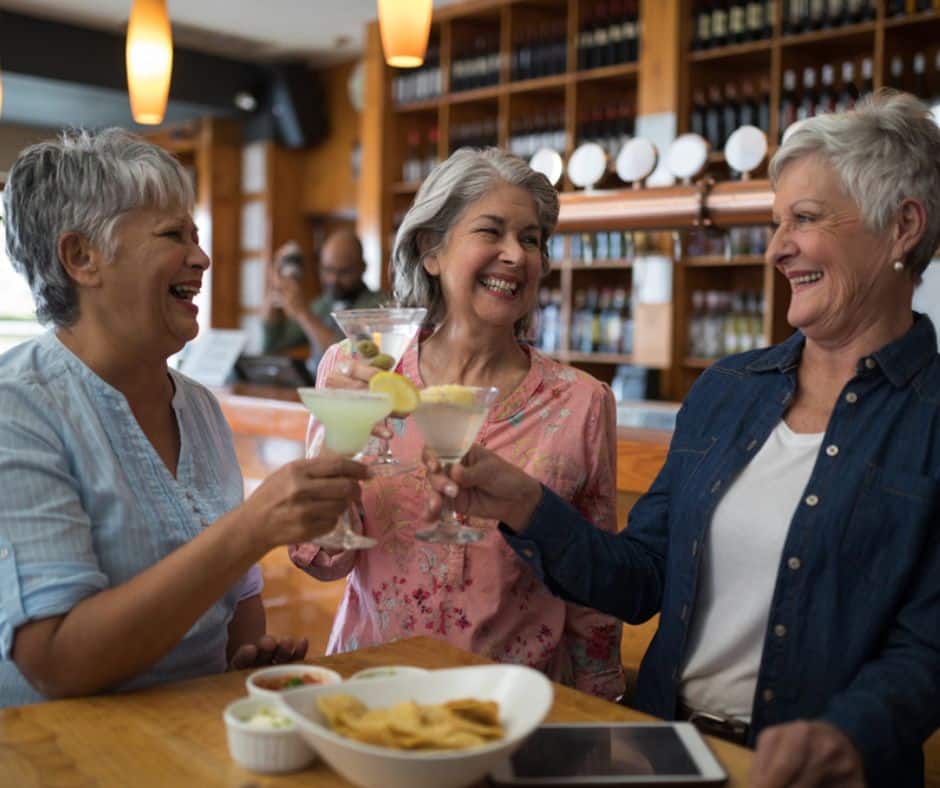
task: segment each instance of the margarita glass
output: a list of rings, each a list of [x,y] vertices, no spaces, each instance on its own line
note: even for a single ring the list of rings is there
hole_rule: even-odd
[[[308,425],[306,444],[306,454],[308,458],[318,456],[323,445],[328,449],[345,457],[356,458],[366,444],[374,424],[387,417],[392,408],[392,400],[388,394],[338,389],[326,389],[303,387],[297,389],[303,404],[314,414]],[[348,510],[340,516],[334,529],[323,536],[312,541],[319,546],[334,550],[364,549],[372,547],[378,542],[353,531]]]
[[[422,325],[427,312],[425,308],[405,308],[390,307],[380,308],[342,310],[331,314],[348,339],[352,354],[368,363],[374,363],[381,356],[384,363],[379,368],[393,370],[398,366],[402,356]],[[371,464],[374,475],[390,475],[405,472],[415,467],[415,463],[405,466],[396,459],[391,451],[388,441],[381,441],[381,448]],[[374,353],[365,354],[361,351],[366,346]]]
[[[499,393],[497,388],[454,385],[431,386],[421,391],[421,402],[412,415],[424,437],[426,445],[433,450],[446,469],[462,460],[471,447],[485,420],[490,407],[495,401]],[[445,496],[440,519],[431,529],[416,533],[416,538],[426,542],[452,544],[469,544],[484,538],[484,531],[460,523]]]

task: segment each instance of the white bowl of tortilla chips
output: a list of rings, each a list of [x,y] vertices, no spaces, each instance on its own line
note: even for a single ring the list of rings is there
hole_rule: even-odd
[[[459,788],[475,783],[512,754],[542,721],[552,705],[552,685],[541,673],[523,666],[496,665],[437,670],[423,676],[401,676],[296,689],[276,699],[282,711],[294,721],[299,732],[330,766],[349,781],[364,788]]]

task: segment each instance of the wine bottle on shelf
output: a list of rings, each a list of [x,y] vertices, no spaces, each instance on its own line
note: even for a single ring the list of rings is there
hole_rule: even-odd
[[[823,28],[826,23],[826,0],[808,0],[808,19],[805,28],[809,30],[818,30]]]
[[[551,30],[552,38],[550,46],[551,52],[552,74],[558,74],[564,73],[567,69],[567,47],[566,24],[564,20],[557,19],[552,23]]]
[[[728,19],[727,0],[714,0],[712,7],[712,43],[713,47],[720,47],[728,44]]]
[[[871,58],[867,57],[862,60],[862,85],[859,92],[861,97],[873,92],[873,71]]]
[[[893,56],[891,60],[890,67],[889,87],[898,90],[904,90],[904,62],[902,56],[898,54]]]
[[[714,84],[709,87],[708,95],[709,101],[706,108],[705,121],[706,138],[713,149],[720,150],[724,137],[722,125],[722,103],[721,94],[719,88]]]
[[[608,6],[606,2],[600,2],[597,6],[596,24],[594,29],[593,48],[595,52],[594,58],[595,66],[600,67],[610,65],[609,34],[609,27],[610,15]]]
[[[817,99],[814,111],[815,115],[825,114],[834,111],[836,99],[834,85],[834,67],[830,64],[824,64],[821,69],[821,87]]]
[[[427,176],[438,163],[438,148],[439,134],[436,124],[428,129],[424,160],[422,170],[422,178]]]
[[[728,44],[739,44],[746,41],[746,4],[741,0],[730,0],[728,11]]]
[[[773,37],[775,30],[777,15],[777,0],[764,0],[763,7],[763,11],[764,29],[763,38],[768,39]]]
[[[885,5],[885,12],[887,16],[901,16],[906,14],[906,0],[886,0]]]
[[[865,7],[867,4],[867,0],[845,0],[845,24],[854,24],[862,22],[865,16]]]
[[[737,87],[734,82],[730,82],[725,85],[724,101],[722,112],[722,136],[721,147],[723,148],[728,137],[740,125]]]
[[[847,17],[846,0],[826,0],[825,5],[825,12],[824,27],[839,27],[847,24]]]
[[[711,9],[709,4],[704,0],[699,0],[695,18],[694,33],[692,45],[694,50],[707,50],[712,46],[711,35]]]
[[[913,80],[911,91],[913,94],[922,99],[928,99],[928,92],[926,80],[926,59],[923,52],[918,52],[914,54],[912,62]]]
[[[757,106],[757,121],[756,125],[767,135],[769,135],[770,127],[770,81],[768,77],[762,77],[760,81],[760,88]]]
[[[745,18],[746,36],[747,40],[755,41],[765,38],[764,4],[762,0],[752,0],[746,3],[745,10]]]
[[[580,24],[577,41],[577,47],[578,69],[583,70],[590,68],[590,55],[593,44],[593,9],[588,3],[584,3],[581,7],[581,13]]]
[[[693,91],[693,101],[690,119],[690,132],[706,138],[705,117],[706,111],[705,92],[702,88],[698,88]]]
[[[790,125],[797,120],[796,71],[789,69],[784,72],[783,87],[779,112],[779,124],[781,139],[783,134]]]
[[[812,117],[815,111],[817,99],[816,90],[816,73],[814,68],[806,67],[803,73],[803,82],[801,100],[797,108],[797,120],[803,120]]]
[[[608,23],[608,63],[613,64],[623,63],[625,58],[624,29],[623,23],[624,15],[624,7],[623,0],[610,0],[610,13]]]
[[[752,81],[744,81],[741,86],[741,99],[739,107],[738,122],[740,126],[750,125],[759,127],[758,106],[754,94]]]
[[[804,6],[807,0],[784,0],[783,31],[785,35],[795,35],[803,32],[804,21]]]
[[[842,65],[842,70],[841,74],[842,84],[841,89],[835,103],[834,111],[838,112],[842,112],[850,110],[854,107],[858,99],[858,90],[854,81],[854,63],[851,61],[845,61]]]
[[[641,35],[641,24],[639,19],[638,0],[625,0],[625,13],[623,25],[624,55],[624,61],[629,63],[636,62],[639,58]]]

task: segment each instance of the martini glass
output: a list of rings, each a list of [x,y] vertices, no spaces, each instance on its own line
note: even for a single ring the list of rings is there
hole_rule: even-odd
[[[446,470],[452,465],[460,462],[471,447],[481,428],[489,410],[499,393],[497,388],[447,385],[430,387],[421,392],[421,402],[412,415],[421,432],[428,447],[434,451]],[[416,533],[416,538],[426,542],[450,544],[471,544],[485,537],[483,531],[460,523],[445,496],[440,519],[431,529]]]
[[[361,340],[367,340],[374,344],[379,353],[387,356],[387,368],[393,370],[397,367],[403,354],[414,338],[423,323],[427,310],[423,308],[388,308],[353,309],[337,311],[331,314],[349,341],[352,354],[369,364],[370,358],[363,355],[359,349]],[[373,474],[383,476],[398,474],[412,469],[417,463],[405,465],[395,458],[387,441],[383,440],[379,451],[370,465]]]
[[[373,426],[391,413],[392,401],[388,394],[340,389],[324,389],[304,387],[297,389],[303,404],[314,414],[308,425],[306,452],[308,458],[318,455],[323,445],[328,449],[345,457],[356,458],[367,443]],[[356,533],[352,528],[348,510],[339,517],[334,530],[312,541],[318,545],[335,551],[372,548],[377,542],[373,539]]]

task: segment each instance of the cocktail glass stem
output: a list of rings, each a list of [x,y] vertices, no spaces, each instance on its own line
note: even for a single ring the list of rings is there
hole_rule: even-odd
[[[377,544],[376,540],[358,533],[353,529],[349,509],[340,515],[335,526],[331,531],[311,541],[321,547],[338,552],[343,550],[360,549],[367,549],[373,547]],[[318,457],[323,447],[325,432],[322,425],[315,418],[311,417],[308,422],[306,445],[306,455],[308,459]]]
[[[430,529],[416,533],[416,538],[429,543],[458,544],[470,544],[480,541],[486,535],[480,529],[462,524],[458,519],[449,500],[446,496],[442,496],[443,502],[438,522]],[[445,464],[444,470],[448,474],[451,464]]]
[[[334,528],[323,536],[313,540],[314,543],[323,548],[336,551],[359,549],[367,549],[373,547],[377,544],[377,540],[358,533],[353,529],[349,509],[340,515]]]

